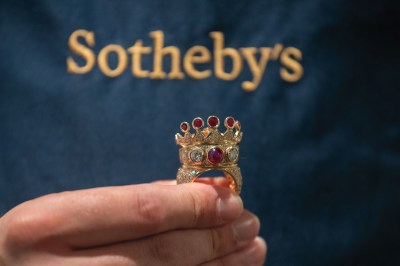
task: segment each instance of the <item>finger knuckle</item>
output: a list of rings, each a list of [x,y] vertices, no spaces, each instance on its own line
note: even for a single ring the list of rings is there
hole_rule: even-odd
[[[133,204],[134,206],[133,207],[134,211],[133,212],[135,216],[140,218],[143,222],[154,225],[159,225],[163,223],[165,217],[165,213],[163,210],[162,204],[158,199],[145,196],[143,196],[143,195],[139,193],[135,195],[135,199]]]
[[[150,248],[150,254],[155,260],[163,265],[176,265],[176,264],[181,258],[176,249],[173,242],[170,238],[163,236],[160,236],[152,238]]]
[[[203,218],[204,217],[206,216],[206,208],[204,203],[199,195],[193,192],[188,192],[188,200],[190,203],[192,211],[191,221],[191,225],[194,226],[198,225]]]
[[[51,237],[51,233],[58,222],[56,217],[47,212],[32,211],[27,208],[23,208],[9,215],[6,220],[1,229],[2,233],[3,243],[11,250],[15,250],[20,248],[24,248],[28,246],[32,246],[40,243]]]
[[[208,229],[209,233],[209,237],[208,242],[209,242],[210,252],[212,256],[217,256],[222,253],[223,249],[223,243],[222,239],[224,239],[224,236],[222,231],[218,229]]]

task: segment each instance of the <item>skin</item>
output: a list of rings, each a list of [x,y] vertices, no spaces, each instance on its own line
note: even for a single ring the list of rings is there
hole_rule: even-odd
[[[0,266],[15,265],[45,266],[50,265],[65,266],[84,265],[101,266],[105,265],[120,266],[153,265],[205,265],[210,266],[263,265],[266,257],[266,243],[258,236],[260,225],[259,220],[255,215],[244,209],[242,201],[238,195],[226,188],[226,179],[203,179],[198,182],[176,186],[173,182],[165,181],[148,184],[99,188],[50,194],[24,203],[14,208],[0,218]]]

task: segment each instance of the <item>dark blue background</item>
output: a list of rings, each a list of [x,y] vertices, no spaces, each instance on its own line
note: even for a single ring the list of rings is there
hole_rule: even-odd
[[[262,233],[269,245],[268,265],[400,265],[400,211],[400,185],[399,44],[399,7],[392,1],[298,1],[282,0],[224,1],[143,1],[0,1],[0,214],[23,201],[46,193],[98,186],[119,185],[174,178],[179,162],[174,137],[181,121],[215,114],[223,118],[229,114],[240,120],[244,131],[240,164],[244,178],[243,198],[247,207],[259,215],[262,223]],[[70,34],[80,28],[96,32],[96,54],[104,46],[113,43],[129,47],[138,39],[143,39],[145,45],[151,45],[150,31],[163,30],[166,44],[178,46],[182,52],[195,45],[213,46],[208,33],[215,30],[224,32],[226,45],[237,48],[271,46],[278,42],[299,48],[303,53],[304,76],[299,82],[290,84],[279,78],[279,63],[270,62],[259,88],[250,94],[241,90],[241,81],[252,78],[245,63],[244,73],[236,80],[228,82],[213,77],[198,81],[187,78],[178,81],[139,79],[132,76],[129,69],[115,79],[105,77],[97,67],[87,75],[67,74],[66,58],[71,55],[66,43]],[[150,56],[143,65],[152,66]]]

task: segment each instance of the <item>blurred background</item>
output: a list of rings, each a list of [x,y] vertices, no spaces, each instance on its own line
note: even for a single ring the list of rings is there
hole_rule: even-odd
[[[182,0],[86,1],[12,1],[2,0],[0,7],[0,215],[27,199],[54,192],[101,186],[133,184],[175,178],[179,162],[174,136],[179,130],[179,124],[199,116],[205,119],[210,115],[218,115],[221,120],[230,115],[241,121],[244,134],[239,164],[244,180],[242,196],[246,207],[260,216],[262,225],[261,234],[269,242],[267,265],[400,265],[399,245],[400,231],[400,154],[399,5],[394,1],[253,0],[249,1],[186,1]],[[283,49],[291,46],[301,53],[301,57],[289,56],[303,70],[296,81],[290,82],[281,76],[283,70],[295,76],[295,71],[286,65],[281,53],[275,60],[269,60],[259,85],[252,91],[242,89],[242,82],[252,80],[254,76],[248,63],[240,53],[241,71],[230,80],[216,76],[215,44],[209,32],[221,32],[224,37],[223,45],[237,50],[247,47],[257,47],[255,60],[261,62],[260,48],[281,44]],[[179,64],[184,79],[154,79],[132,75],[134,59],[128,50],[140,39],[144,46],[153,48],[152,53],[142,55],[142,69],[151,72],[154,68],[154,40],[149,34],[155,31],[163,32],[164,46],[175,46],[180,52]],[[198,44],[210,50],[210,61],[195,66],[200,71],[211,70],[210,76],[203,79],[191,78],[183,66],[184,54]],[[93,66],[86,74],[67,72],[67,57],[73,60],[80,68],[89,62],[68,44],[71,34],[80,29],[93,33],[93,40],[80,36],[77,43],[93,52]],[[121,65],[121,73],[114,77],[107,76],[99,65],[99,54],[109,44],[118,45],[127,56],[125,68],[116,51],[103,57],[111,70]],[[226,73],[233,71],[235,64],[228,55],[224,60]],[[168,74],[171,70],[171,57],[165,56],[162,69]]]

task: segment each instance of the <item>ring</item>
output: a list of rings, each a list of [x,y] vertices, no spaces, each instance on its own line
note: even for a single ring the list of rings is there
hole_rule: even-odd
[[[180,184],[194,182],[199,176],[208,171],[217,170],[222,171],[229,182],[230,188],[240,194],[242,186],[242,177],[240,169],[237,165],[239,157],[239,144],[242,138],[241,126],[239,122],[230,116],[225,119],[224,123],[226,130],[223,134],[218,129],[220,122],[218,116],[209,116],[207,120],[208,127],[203,128],[204,122],[202,118],[198,117],[192,121],[192,126],[195,132],[190,134],[190,125],[186,122],[180,123],[180,128],[184,135],[177,133],[175,136],[176,144],[182,146],[179,150],[179,158],[182,165],[178,170],[177,177],[177,183]]]

